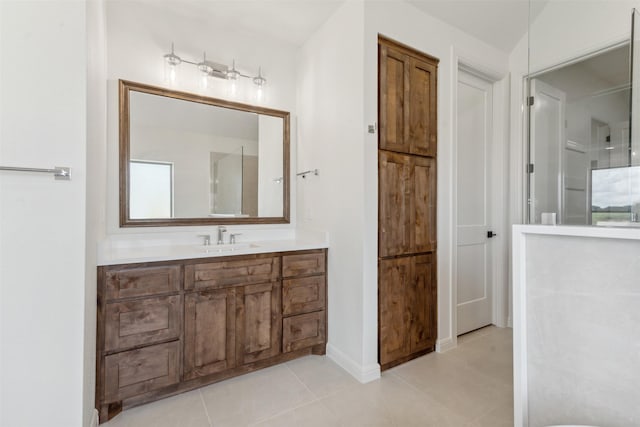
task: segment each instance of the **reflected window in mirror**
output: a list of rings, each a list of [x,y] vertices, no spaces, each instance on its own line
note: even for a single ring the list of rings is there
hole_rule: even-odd
[[[120,81],[121,153],[121,225],[126,226],[255,223],[287,223],[289,216],[289,113],[281,111],[220,100],[128,82]],[[169,194],[172,209],[156,210],[149,196],[137,190],[153,185],[135,183],[133,160],[150,164],[171,164],[171,189]],[[149,176],[143,180],[154,180]]]
[[[131,218],[135,219],[156,218],[169,218],[173,217],[173,164],[170,162],[148,161],[132,160],[130,163],[130,191],[131,195],[130,214]]]

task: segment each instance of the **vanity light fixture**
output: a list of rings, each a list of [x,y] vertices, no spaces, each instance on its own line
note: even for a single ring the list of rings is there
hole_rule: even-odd
[[[208,77],[214,77],[231,81],[232,85],[232,92],[235,92],[235,83],[241,77],[251,79],[258,88],[258,98],[262,98],[262,90],[267,81],[261,73],[261,67],[259,67],[259,72],[257,76],[246,75],[237,70],[235,64],[234,58],[231,69],[226,65],[213,62],[206,59],[206,53],[203,54],[203,60],[199,62],[192,61],[182,58],[175,53],[174,48],[174,44],[172,43],[170,53],[164,55],[165,62],[168,69],[168,78],[172,84],[175,82],[177,66],[183,63],[196,66],[202,75],[202,86],[206,89],[207,85],[206,81]]]

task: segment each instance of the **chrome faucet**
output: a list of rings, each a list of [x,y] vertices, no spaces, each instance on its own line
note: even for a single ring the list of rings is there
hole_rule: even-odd
[[[236,236],[243,234],[241,233],[231,233],[230,236],[229,243],[231,244],[235,244],[236,242]]]
[[[227,230],[226,227],[222,226],[218,226],[217,243],[219,245],[223,244],[224,243],[223,238],[223,232],[224,234]]]

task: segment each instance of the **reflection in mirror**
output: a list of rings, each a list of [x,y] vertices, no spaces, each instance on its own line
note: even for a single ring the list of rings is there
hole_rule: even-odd
[[[530,109],[529,160],[529,223],[541,223],[542,213],[555,213],[559,224],[591,225],[612,225],[611,221],[632,222],[632,188],[638,190],[634,178],[637,174],[626,169],[637,162],[637,154],[630,144],[630,123],[629,44],[625,43],[597,53],[580,60],[531,76],[529,81],[533,104]]]
[[[289,113],[223,101],[121,81],[121,225],[177,225],[251,223],[288,223],[289,207],[288,145]]]

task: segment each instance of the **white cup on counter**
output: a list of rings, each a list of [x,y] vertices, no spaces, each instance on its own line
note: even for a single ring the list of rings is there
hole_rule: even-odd
[[[555,225],[557,224],[556,219],[556,213],[554,212],[543,212],[541,215],[541,224],[544,225]]]

